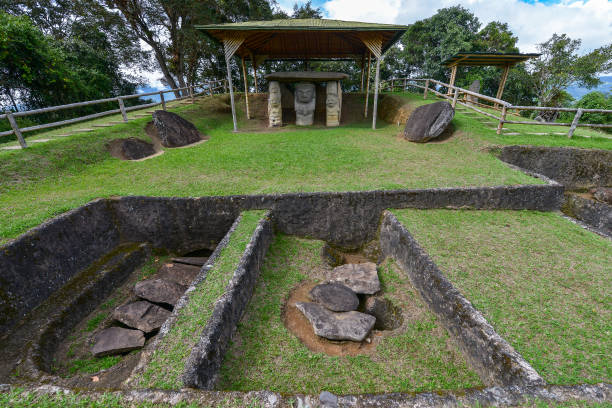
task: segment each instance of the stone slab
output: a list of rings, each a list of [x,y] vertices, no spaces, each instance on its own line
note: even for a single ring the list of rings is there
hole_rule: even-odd
[[[315,286],[309,293],[311,299],[315,302],[323,306],[332,311],[339,312],[346,312],[356,310],[359,305],[359,300],[356,294],[349,288],[343,284],[333,283],[325,283]]]
[[[149,333],[159,329],[170,315],[170,312],[163,308],[147,301],[136,301],[116,308],[113,313],[113,318],[130,327]]]
[[[146,279],[135,284],[134,293],[139,297],[155,303],[162,303],[174,306],[176,303],[184,293],[187,287],[173,282],[161,279]]]
[[[340,341],[345,340],[360,342],[364,340],[375,324],[376,318],[370,315],[354,311],[344,312],[333,312],[316,303],[306,302],[297,302],[296,306],[312,324],[315,334],[330,340],[336,340]]]
[[[358,294],[374,294],[380,290],[380,283],[377,272],[375,263],[369,262],[358,264],[347,264],[336,267],[327,275],[327,280],[330,282],[340,283],[346,286]]]
[[[145,338],[143,332],[139,330],[134,330],[117,327],[111,327],[100,332],[95,338],[95,343],[92,349],[92,352],[95,357],[101,357],[110,355],[119,354],[142,348],[145,343]]]
[[[196,277],[200,271],[201,267],[199,266],[176,263],[169,263],[162,266],[158,271],[157,278],[184,286],[189,286]]]

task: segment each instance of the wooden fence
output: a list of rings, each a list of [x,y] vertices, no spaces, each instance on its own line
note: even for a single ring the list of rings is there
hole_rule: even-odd
[[[227,80],[215,80],[213,81],[208,81],[203,84],[153,92],[121,96],[103,99],[68,104],[26,111],[14,112],[6,112],[0,115],[0,120],[7,119],[12,129],[8,131],[0,132],[0,136],[4,136],[14,134],[19,142],[22,148],[26,148],[27,146],[23,133],[61,126],[101,117],[113,114],[121,113],[124,122],[128,122],[127,112],[143,109],[162,104],[162,109],[166,111],[166,101],[164,95],[166,93],[176,93],[181,96],[173,100],[180,100],[189,98],[193,101],[196,96],[204,94],[213,95],[216,90],[223,89],[223,93],[227,93]],[[118,102],[119,109],[110,110],[75,118],[50,123],[42,124],[23,128],[19,128],[15,118],[19,117],[23,117],[50,112],[54,112],[66,109],[75,108],[109,102]],[[125,107],[124,100],[149,96],[160,95],[160,102]],[[196,93],[196,88],[202,89]]]
[[[418,79],[402,78],[393,78],[380,85],[383,90],[393,91],[399,88],[405,90],[410,87],[423,88],[425,99],[430,91],[437,96],[452,101],[453,108],[459,104],[498,121],[496,133],[503,134],[503,124],[555,126],[569,126],[568,138],[572,137],[577,127],[608,128],[612,128],[612,124],[590,124],[578,123],[583,113],[597,113],[612,114],[612,110],[531,106],[516,106],[500,99],[477,93],[429,78]],[[575,112],[574,118],[571,123],[545,122],[521,120],[507,120],[509,114],[521,117],[518,113],[523,110],[540,111]],[[499,116],[475,107],[478,106],[494,110]],[[477,102],[480,100],[490,102],[490,105]],[[444,88],[446,93],[440,92]]]

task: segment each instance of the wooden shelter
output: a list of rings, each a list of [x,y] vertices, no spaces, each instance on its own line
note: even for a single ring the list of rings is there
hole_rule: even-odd
[[[254,81],[257,89],[256,66],[266,60],[349,59],[360,62],[362,70],[361,89],[363,88],[365,61],[368,60],[366,95],[366,116],[369,95],[370,69],[372,54],[376,59],[376,67],[372,129],[376,127],[377,104],[379,83],[380,63],[386,50],[394,44],[406,30],[407,26],[322,19],[281,19],[283,20],[256,21],[210,25],[200,25],[195,27],[203,31],[213,38],[222,42],[224,46],[235,132],[237,128],[230,64],[231,59],[235,54],[241,57],[243,74],[245,81],[245,91],[247,118],[250,117],[248,102],[248,83],[245,61],[251,60],[254,70]]]
[[[454,86],[458,66],[497,66],[503,68],[502,73],[496,96],[497,99],[501,99],[508,75],[510,67],[532,58],[537,58],[541,54],[533,53],[526,54],[516,53],[499,53],[464,52],[454,55],[443,62],[444,65],[451,68],[451,75],[449,85]],[[449,87],[448,94],[451,95],[451,90]]]

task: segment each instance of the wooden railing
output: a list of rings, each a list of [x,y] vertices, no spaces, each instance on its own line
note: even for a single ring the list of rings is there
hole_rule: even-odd
[[[23,133],[61,126],[101,117],[113,114],[121,113],[124,122],[128,121],[127,113],[131,111],[149,108],[161,104],[163,110],[166,110],[166,101],[164,95],[166,93],[176,93],[180,96],[172,100],[180,100],[190,98],[193,102],[195,97],[204,94],[213,95],[216,90],[223,89],[223,93],[227,93],[227,80],[215,80],[196,85],[153,92],[129,95],[125,95],[109,98],[74,103],[26,111],[12,112],[8,111],[0,115],[0,120],[7,119],[10,125],[12,130],[0,132],[0,137],[13,134],[16,136],[22,148],[26,148],[27,146]],[[65,120],[21,128],[20,129],[15,118],[22,117],[80,107],[109,102],[118,102],[119,109],[110,110]],[[124,100],[149,96],[160,95],[160,102],[125,107]],[[200,88],[200,92],[195,90]]]
[[[408,78],[394,78],[381,83],[381,90],[395,91],[398,87],[403,90],[413,87],[423,89],[424,100],[430,91],[437,96],[451,101],[453,108],[459,104],[498,121],[496,133],[503,134],[503,124],[556,126],[569,126],[568,138],[572,137],[577,127],[606,128],[612,128],[612,124],[592,124],[578,123],[583,113],[597,113],[612,114],[612,110],[552,107],[528,106],[516,106],[500,99],[481,94],[429,78],[412,79]],[[508,113],[520,117],[518,112],[523,110],[567,112],[575,112],[574,118],[571,123],[561,122],[545,122],[521,120],[507,120]],[[480,109],[475,106],[487,108],[499,112],[499,116]],[[490,105],[478,102],[478,100],[489,101]],[[468,96],[476,97],[476,100],[469,100]],[[442,88],[446,93],[440,92]],[[424,82],[424,85],[419,84]]]

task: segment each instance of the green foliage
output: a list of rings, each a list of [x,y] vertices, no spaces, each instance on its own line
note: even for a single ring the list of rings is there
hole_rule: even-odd
[[[89,332],[93,331],[98,328],[101,322],[106,318],[106,314],[104,313],[100,313],[88,321],[86,326],[85,331]]]
[[[70,374],[80,373],[91,374],[110,368],[115,365],[121,360],[121,356],[107,356],[99,358],[94,357],[89,359],[79,359],[71,361],[69,369]]]
[[[612,110],[612,96],[610,93],[607,97],[603,93],[595,91],[597,92],[591,92],[583,96],[574,106],[578,108],[589,109],[597,109]],[[604,113],[588,112],[582,114],[579,123],[603,124],[612,124],[612,113]],[[611,133],[612,129],[607,128],[607,131]]]

